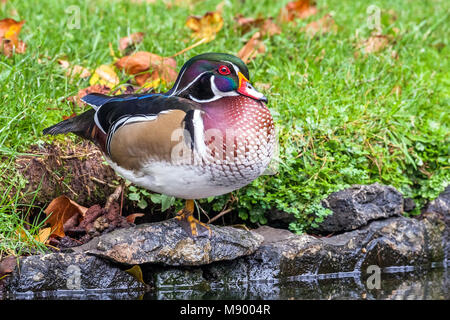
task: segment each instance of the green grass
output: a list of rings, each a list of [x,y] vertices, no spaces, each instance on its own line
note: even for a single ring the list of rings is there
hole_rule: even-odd
[[[33,204],[40,190],[37,190],[29,197],[21,192],[27,182],[19,175],[14,175],[11,169],[12,163],[8,162],[0,163],[0,178],[3,184],[0,197],[0,261],[3,256],[12,254],[19,255],[32,252],[40,251],[42,252],[46,250],[44,244],[38,240],[39,230],[45,225],[45,219],[41,219],[44,215],[41,210],[38,215],[31,215],[32,210],[37,208]],[[25,197],[33,199],[28,202],[24,200]],[[18,191],[14,193],[13,188]]]
[[[398,188],[405,196],[414,198],[419,209],[424,202],[437,196],[449,181],[449,42],[449,1],[380,1],[366,2],[331,0],[318,2],[319,14],[293,24],[283,24],[281,34],[264,40],[268,52],[249,63],[252,82],[269,83],[273,86],[264,93],[269,97],[269,105],[276,121],[280,140],[280,156],[279,173],[274,176],[264,176],[234,194],[239,200],[235,205],[241,217],[256,223],[265,223],[269,210],[276,209],[291,213],[298,218],[291,226],[292,231],[303,232],[321,221],[327,212],[320,207],[319,202],[330,193],[356,183],[366,184],[378,181]],[[147,36],[137,48],[167,57],[194,43],[184,23],[189,14],[200,15],[215,8],[220,1],[201,1],[191,7],[172,6],[169,10],[162,1],[152,4],[135,4],[130,1],[59,1],[43,0],[37,5],[31,1],[10,1],[0,6],[0,18],[9,17],[26,21],[20,37],[28,46],[25,54],[7,58],[0,55],[0,94],[2,102],[0,117],[0,151],[9,164],[17,152],[25,152],[31,144],[49,140],[41,134],[42,129],[73,113],[72,106],[62,99],[89,85],[87,80],[69,81],[56,61],[61,58],[92,69],[102,64],[112,63],[108,43],[116,47],[119,39],[132,32],[143,31]],[[238,13],[248,17],[275,16],[287,1],[234,1],[225,1],[224,14],[225,24],[214,41],[195,48],[176,58],[179,69],[190,56],[209,51],[236,53],[254,32],[241,35],[233,19]],[[389,46],[379,53],[355,56],[357,44],[371,34],[366,22],[368,5],[377,5],[381,10],[382,33],[392,37]],[[300,28],[331,11],[338,27],[337,32],[310,39]],[[67,22],[72,18],[64,11],[74,3],[81,9],[80,29],[67,29]],[[230,196],[223,196],[208,204],[206,200],[201,203],[209,210],[220,210]],[[4,201],[1,213],[14,212],[12,203]],[[4,189],[9,185],[8,178],[0,177]],[[402,92],[397,95],[393,89],[400,87]]]

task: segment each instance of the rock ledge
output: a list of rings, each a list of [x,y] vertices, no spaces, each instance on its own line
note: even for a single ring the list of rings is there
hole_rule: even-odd
[[[213,234],[211,238],[206,237],[190,238],[174,219],[156,223],[142,224],[132,228],[119,229],[99,237],[86,244],[75,249],[77,251],[81,250],[86,252],[118,263],[130,265],[149,263],[155,263],[174,266],[196,266],[208,264],[218,261],[231,260],[251,254],[256,251],[263,241],[263,236],[256,233],[231,227],[219,227],[211,225]]]

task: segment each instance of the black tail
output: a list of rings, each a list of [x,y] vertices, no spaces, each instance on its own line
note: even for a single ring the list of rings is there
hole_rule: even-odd
[[[79,115],[72,118],[67,119],[43,130],[43,135],[53,135],[69,133],[73,133],[81,137],[89,140],[93,140],[93,133],[95,127],[96,127],[94,119],[95,111],[94,109],[91,109]]]

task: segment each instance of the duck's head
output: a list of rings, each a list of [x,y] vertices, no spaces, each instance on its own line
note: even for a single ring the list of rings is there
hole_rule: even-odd
[[[173,87],[167,94],[170,95],[183,97],[201,103],[206,103],[214,101],[224,97],[241,95],[267,103],[267,98],[250,84],[248,68],[242,60],[235,56],[223,53],[206,53],[194,57],[187,61],[182,68]]]

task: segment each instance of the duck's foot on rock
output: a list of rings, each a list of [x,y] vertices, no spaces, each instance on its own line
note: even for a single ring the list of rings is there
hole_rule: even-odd
[[[176,220],[179,224],[186,232],[191,238],[201,237],[205,237],[212,238],[212,230],[210,226],[200,221],[194,217],[192,213],[184,209],[177,213]]]

